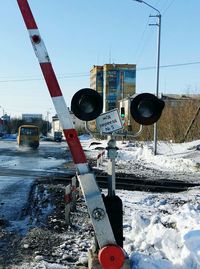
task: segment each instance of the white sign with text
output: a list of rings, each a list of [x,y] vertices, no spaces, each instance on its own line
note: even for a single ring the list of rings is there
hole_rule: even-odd
[[[100,115],[96,120],[97,126],[99,130],[103,133],[112,133],[117,131],[118,130],[123,128],[123,124],[120,116],[119,113],[118,108],[111,110]]]

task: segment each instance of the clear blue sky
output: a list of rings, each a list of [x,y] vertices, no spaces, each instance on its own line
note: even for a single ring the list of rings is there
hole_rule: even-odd
[[[137,64],[136,92],[155,92],[156,80],[156,69],[141,70],[143,68],[156,66],[157,48],[157,27],[147,25],[157,21],[153,18],[149,18],[150,14],[157,14],[146,5],[130,0],[53,0],[28,0],[42,37],[45,43],[65,99],[69,107],[74,93],[81,88],[89,86],[89,72],[93,65],[102,65],[106,63],[122,63]],[[3,110],[12,116],[18,116],[22,113],[41,113],[47,116],[47,110],[53,115],[55,111],[45,83],[43,78],[18,6],[16,0],[5,0],[1,2],[0,17],[1,33],[0,52],[0,107],[0,117]],[[161,40],[161,66],[175,64],[191,63],[200,61],[200,14],[200,0],[145,0],[150,4],[159,9],[162,15]],[[160,68],[160,93],[200,93],[200,64],[192,64],[190,65],[164,68]]]

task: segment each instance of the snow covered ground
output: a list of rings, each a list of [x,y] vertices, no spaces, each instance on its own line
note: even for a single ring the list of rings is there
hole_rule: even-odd
[[[196,269],[200,268],[200,189],[196,188],[180,193],[154,193],[122,191],[118,191],[117,194],[123,200],[124,210],[124,223],[125,249],[131,257],[131,269]],[[200,140],[188,143],[176,144],[165,142],[159,142],[158,147],[158,156],[152,155],[152,143],[126,143],[118,142],[117,145],[119,147],[118,156],[116,161],[117,167],[123,167],[126,173],[134,173],[137,166],[134,164],[138,163],[141,166],[163,171],[174,173],[174,175],[185,172],[190,175],[194,175],[198,179],[200,175],[200,151],[197,150]],[[98,147],[96,145],[86,147],[88,149]],[[104,160],[103,167],[107,164]],[[106,140],[102,144],[106,146]]]
[[[123,200],[124,212],[124,234],[125,238],[124,247],[131,259],[131,269],[200,269],[200,189],[197,187],[186,192],[174,193],[156,193],[120,190],[116,193]],[[174,174],[175,179],[177,174],[186,175],[187,180],[193,179],[198,180],[200,173],[200,151],[196,150],[197,146],[200,144],[200,140],[188,143],[176,144],[165,142],[159,142],[158,147],[158,155],[154,156],[152,152],[152,143],[127,142],[126,143],[118,142],[117,145],[119,147],[118,154],[116,161],[116,170],[128,173],[134,173],[136,169],[142,169],[144,174],[150,169],[152,171],[159,171]],[[107,146],[107,141],[99,141],[100,144],[90,144],[95,141],[91,139],[83,139],[81,142],[88,156],[96,160],[98,153]],[[50,264],[44,261],[35,262],[30,265],[19,268],[50,269],[71,268],[66,266],[62,266],[55,261],[55,264]],[[106,158],[101,166],[102,169],[106,169]],[[0,164],[5,162],[0,156]],[[46,170],[46,163],[44,167]]]
[[[127,173],[134,173],[136,168],[136,164],[157,170],[176,173],[179,172],[196,173],[200,173],[200,153],[197,149],[197,147],[200,143],[200,140],[191,142],[178,144],[167,142],[158,142],[158,153],[155,157],[153,154],[153,142],[125,142],[117,141],[118,153],[116,160],[116,166],[121,166],[125,168]],[[89,156],[95,158],[102,150],[98,148],[106,148],[107,144],[107,141],[101,141],[101,144],[97,145],[91,145],[94,140],[82,142],[83,147],[86,151],[90,151]]]
[[[121,191],[119,194],[123,201],[125,214],[124,217],[124,223],[125,249],[130,255],[133,269],[195,269],[200,268],[200,194],[199,189],[196,189],[186,192],[175,194],[165,194]]]

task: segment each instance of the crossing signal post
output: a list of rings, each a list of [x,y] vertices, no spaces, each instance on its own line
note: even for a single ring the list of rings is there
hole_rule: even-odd
[[[100,129],[99,132],[95,132],[89,129],[89,128],[86,122],[86,126],[90,133],[106,134],[110,136],[107,147],[109,163],[108,164],[108,195],[103,197],[104,202],[109,219],[117,245],[120,247],[115,250],[115,245],[109,254],[104,255],[104,251],[107,251],[106,247],[99,250],[98,258],[101,265],[104,269],[111,268],[130,268],[129,264],[123,266],[125,257],[121,251],[123,248],[123,208],[121,199],[115,193],[116,184],[115,181],[115,159],[117,156],[117,150],[115,137],[120,136],[124,137],[128,134],[119,131],[123,126],[122,124],[125,117],[125,108],[121,106],[120,115],[113,110],[101,114],[100,111],[102,108],[102,99],[100,95],[98,96],[97,92],[91,89],[82,89],[72,98],[71,109],[77,117],[88,122],[88,119],[92,120],[96,119],[97,127]],[[146,93],[135,95],[131,102],[131,106],[130,111],[131,115],[136,122],[142,125],[150,125],[158,121],[162,113],[164,106],[164,102],[152,94]],[[141,133],[142,128],[135,134],[129,134],[129,136],[136,137]],[[117,118],[121,116],[121,126],[120,123],[120,119]],[[112,254],[114,257],[111,258]],[[117,253],[115,257],[115,253]]]
[[[116,241],[116,245],[110,246],[113,249],[108,249],[106,246],[98,251],[98,258],[101,265],[105,269],[109,268],[118,269],[122,268],[125,258],[125,254],[123,250],[123,221],[122,217],[123,215],[122,202],[120,198],[115,195],[115,178],[114,163],[116,156],[116,142],[114,139],[110,139],[108,143],[108,157],[112,165],[109,168],[108,189],[108,196],[103,196],[104,203],[112,229]],[[75,115],[79,119],[87,121],[96,119],[101,114],[103,106],[103,101],[101,96],[97,92],[89,88],[85,88],[78,91],[73,97],[71,103],[71,109]],[[112,121],[113,114],[115,118],[116,116],[115,111],[113,111],[109,114],[105,113],[105,119],[101,119],[105,122],[101,125],[109,124],[104,130],[110,132],[109,130],[122,127],[120,120],[119,122],[115,121],[110,127],[110,122]],[[99,211],[95,213],[100,216],[102,211]]]

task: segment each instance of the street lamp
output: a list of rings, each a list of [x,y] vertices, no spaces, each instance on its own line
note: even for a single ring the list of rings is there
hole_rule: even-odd
[[[154,25],[158,26],[158,33],[157,50],[157,67],[156,84],[156,95],[158,98],[159,92],[159,80],[160,62],[160,49],[161,31],[161,15],[160,11],[146,2],[142,0],[132,0],[141,3],[143,3],[151,8],[157,12],[157,14],[155,15],[150,15],[150,17],[157,17],[158,19],[158,23],[154,24],[150,24],[150,26]],[[157,122],[155,122],[154,125],[154,155],[158,154],[157,153]]]

